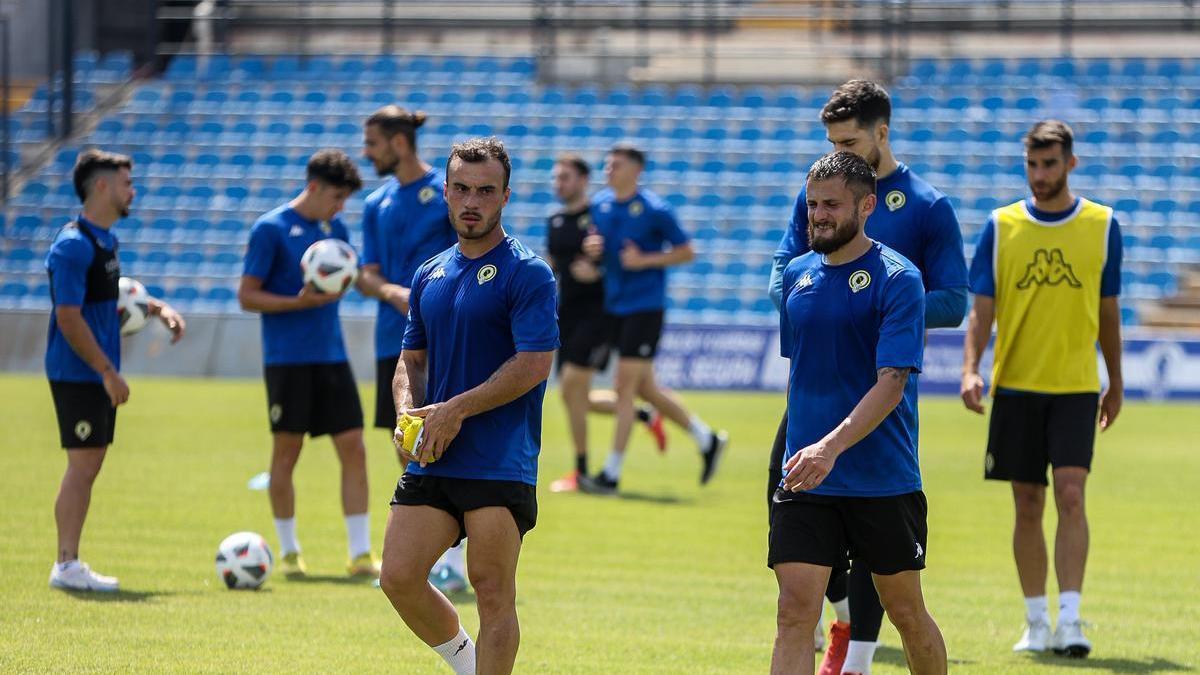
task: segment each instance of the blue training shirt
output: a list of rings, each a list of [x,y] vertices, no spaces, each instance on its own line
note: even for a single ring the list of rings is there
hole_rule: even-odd
[[[787,402],[787,439],[784,464],[797,452],[821,439],[839,425],[877,382],[877,370],[884,367],[912,368],[900,404],[869,434],[838,457],[830,474],[811,494],[836,496],[881,497],[910,493],[922,489],[918,457],[917,375],[922,365],[924,338],[924,290],[917,267],[893,250],[875,241],[871,249],[857,260],[837,266],[826,264],[824,257],[812,251],[790,262],[784,273],[784,294],[780,317],[781,354],[791,360]]]
[[[633,271],[622,269],[619,254],[627,241],[632,241],[644,252],[662,252],[668,245],[679,246],[689,241],[668,204],[649,189],[640,188],[633,197],[625,201],[618,201],[610,187],[594,195],[592,205],[592,217],[598,231],[605,238],[604,257],[605,272],[604,276],[605,308],[609,313],[620,316],[666,309],[666,270],[661,268]]]
[[[52,381],[101,383],[104,379],[73,350],[58,326],[55,309],[59,306],[79,306],[84,320],[93,334],[98,344],[116,369],[120,370],[120,327],[116,300],[85,302],[88,269],[94,261],[95,248],[89,239],[76,227],[64,227],[56,236],[43,263],[51,277],[53,306],[50,314],[47,347],[44,363],[48,379]],[[92,224],[80,215],[75,221],[79,227],[86,227],[104,250],[113,251],[117,245],[117,238],[112,232]]]
[[[445,179],[440,171],[432,169],[422,177],[408,184],[402,184],[393,176],[365,199],[363,218],[363,246],[361,264],[379,264],[381,275],[389,282],[408,287],[419,265],[457,242],[457,237],[451,225],[443,191]],[[378,304],[375,338],[376,358],[380,359],[397,356],[401,350],[407,317],[388,302],[380,300]]]
[[[457,244],[421,265],[413,280],[409,317],[403,344],[404,350],[428,350],[426,404],[441,403],[482,384],[518,352],[549,352],[559,347],[555,279],[549,265],[510,235],[485,255],[475,259],[465,257]],[[440,460],[423,467],[411,462],[408,473],[467,479],[507,480],[536,485],[542,423],[542,406],[546,385],[544,381],[512,402],[465,419],[460,431]]]
[[[866,222],[865,228],[867,235],[893,249],[913,263],[920,272],[927,292],[955,291],[961,295],[961,307],[964,312],[968,277],[961,230],[957,217],[947,196],[912,172],[905,164],[899,163],[897,169],[877,182],[877,206]],[[775,255],[776,259],[790,260],[808,251],[806,188],[802,188],[795,202],[792,216]],[[962,311],[947,317],[930,317],[929,326],[958,325],[962,319]]]
[[[263,290],[279,295],[296,296],[304,286],[300,260],[309,246],[322,239],[335,238],[348,242],[348,233],[344,224],[336,217],[327,223],[307,220],[285,203],[260,217],[252,226],[242,274],[262,279]],[[339,300],[322,306],[298,311],[262,314],[263,357],[266,366],[343,362],[347,360],[338,313]]]

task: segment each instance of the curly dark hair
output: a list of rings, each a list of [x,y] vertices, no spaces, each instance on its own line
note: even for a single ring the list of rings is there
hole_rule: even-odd
[[[877,175],[867,161],[858,155],[847,151],[828,153],[811,166],[806,181],[819,181],[842,177],[857,201],[869,194],[873,194],[876,190]]]
[[[856,79],[848,81],[837,88],[822,109],[821,118],[824,125],[853,119],[861,127],[872,127],[880,123],[890,123],[891,103],[889,95],[883,87],[872,81]]]
[[[316,180],[338,188],[349,188],[353,193],[361,189],[363,184],[356,165],[352,159],[344,152],[339,149],[320,149],[310,157],[306,169],[306,177],[308,181]]]
[[[446,174],[449,177],[451,163],[455,157],[466,163],[476,163],[485,162],[488,158],[496,159],[504,167],[504,179],[503,188],[508,189],[511,172],[511,162],[504,144],[495,136],[484,138],[474,138],[460,143],[454,144],[447,159]]]

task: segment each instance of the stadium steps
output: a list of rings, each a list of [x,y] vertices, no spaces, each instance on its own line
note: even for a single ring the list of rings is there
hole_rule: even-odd
[[[1140,312],[1140,323],[1146,327],[1200,330],[1200,269],[1192,269],[1178,275],[1179,290],[1176,295],[1161,300]]]

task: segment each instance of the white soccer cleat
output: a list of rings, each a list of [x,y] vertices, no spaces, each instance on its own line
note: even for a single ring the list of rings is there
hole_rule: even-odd
[[[1065,622],[1060,622],[1054,633],[1053,642],[1053,650],[1056,654],[1076,658],[1086,658],[1090,652],[1092,647],[1091,642],[1084,636],[1083,631],[1084,622],[1080,620]]]
[[[825,634],[822,629],[822,622],[819,620],[815,628],[814,639],[815,651],[821,651],[825,648],[826,642]]]
[[[1047,622],[1041,620],[1028,623],[1021,638],[1013,647],[1014,652],[1030,651],[1031,652],[1042,652],[1048,649],[1051,643],[1051,629]]]
[[[49,579],[49,586],[65,590],[80,591],[115,592],[119,590],[118,579],[93,572],[86,563],[78,562],[65,570],[60,571],[57,564],[53,565]]]

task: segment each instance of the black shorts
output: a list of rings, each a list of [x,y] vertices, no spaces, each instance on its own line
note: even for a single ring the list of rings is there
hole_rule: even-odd
[[[356,383],[348,362],[322,364],[305,364],[266,366],[264,372],[267,391],[270,426],[272,432],[307,433],[314,437],[326,434],[336,434],[363,426],[363,416]]]
[[[772,506],[769,539],[768,566],[773,568],[776,564],[798,562],[845,570],[850,558],[874,574],[889,575],[905,571],[925,569],[927,541],[927,501],[922,491],[887,497],[842,497],[791,493],[779,489]]]
[[[581,302],[563,301],[558,310],[561,347],[558,353],[558,370],[565,363],[601,371],[607,367],[612,346],[614,317],[604,312],[602,303],[585,301]]]
[[[390,430],[395,428],[397,420],[392,387],[393,378],[400,358],[400,355],[378,359],[376,365],[376,392],[374,426]]]
[[[535,487],[519,481],[463,479],[413,474],[405,472],[398,481],[391,505],[430,506],[444,511],[455,518],[460,526],[456,544],[466,538],[465,513],[487,507],[506,507],[511,514],[522,537],[535,526],[537,518],[537,504]]]
[[[96,448],[108,446],[113,442],[117,412],[102,384],[58,381],[49,381],[59,427],[61,447],[66,449],[81,448]]]
[[[640,312],[618,317],[615,323],[615,335],[614,342],[620,357],[652,359],[656,355],[663,328],[664,318],[664,310],[657,310],[646,312]]]
[[[1047,484],[1047,467],[1079,467],[1090,470],[1097,423],[1099,395],[1095,393],[1051,394],[1012,392],[994,393],[985,463],[985,479]]]

